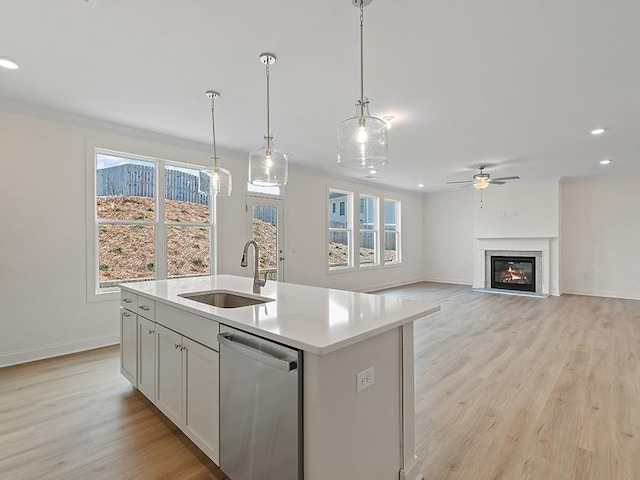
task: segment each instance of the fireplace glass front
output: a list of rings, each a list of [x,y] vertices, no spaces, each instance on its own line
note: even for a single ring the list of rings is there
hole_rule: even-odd
[[[491,256],[491,288],[531,292],[535,292],[536,288],[535,269],[535,257],[517,257]]]

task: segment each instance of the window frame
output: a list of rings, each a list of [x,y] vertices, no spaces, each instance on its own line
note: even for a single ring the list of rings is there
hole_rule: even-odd
[[[326,212],[325,216],[327,224],[325,248],[327,248],[326,253],[326,267],[328,272],[349,271],[354,270],[356,263],[354,253],[354,242],[355,236],[354,232],[353,211],[353,203],[354,193],[346,190],[328,187],[325,198]],[[348,241],[347,248],[348,261],[346,266],[330,266],[328,258],[328,248],[331,235],[332,232],[343,232],[347,234]],[[338,212],[339,217],[346,216],[347,228],[331,227],[331,211],[329,207],[329,197],[333,192],[338,193],[345,194],[346,198],[344,202],[340,201],[340,204],[345,203],[344,215]],[[339,212],[342,210],[339,207]]]
[[[373,217],[374,221],[374,229],[361,229],[362,219],[361,217],[358,223],[358,267],[367,269],[379,267],[381,263],[380,250],[380,196],[363,193],[358,193],[359,215],[361,216],[366,213],[366,208],[362,211],[361,201],[364,199],[372,199],[374,203],[374,213]],[[360,252],[362,237],[363,233],[374,233],[374,259],[373,263],[360,263]]]
[[[402,201],[396,199],[383,197],[382,221],[384,226],[382,236],[382,240],[385,252],[386,250],[386,233],[395,233],[396,237],[396,261],[383,261],[384,266],[396,266],[402,264],[402,244],[401,240],[402,236],[401,233]],[[395,229],[388,229],[385,216],[386,216],[386,202],[395,202]]]
[[[215,196],[210,196],[209,209],[209,218],[207,222],[178,222],[167,220],[165,212],[165,170],[167,166],[197,170],[204,170],[208,168],[201,165],[165,159],[138,153],[130,153],[120,149],[106,148],[92,139],[86,139],[86,159],[87,243],[87,301],[92,302],[119,298],[119,286],[100,288],[99,253],[99,233],[100,225],[109,224],[153,226],[154,230],[155,252],[155,280],[168,279],[167,235],[170,227],[206,227],[210,229],[209,238],[209,275],[213,275],[217,270],[217,260],[216,200]],[[125,220],[99,219],[97,213],[97,179],[96,171],[98,154],[120,157],[127,159],[153,163],[155,171],[155,194],[155,220]]]

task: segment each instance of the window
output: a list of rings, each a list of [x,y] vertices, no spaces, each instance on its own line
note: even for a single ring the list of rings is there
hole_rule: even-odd
[[[281,187],[277,186],[273,186],[267,187],[254,185],[248,182],[247,183],[247,193],[262,194],[277,196],[281,196],[282,192],[281,191]]]
[[[329,188],[328,199],[328,264],[329,270],[341,270],[353,268],[368,268],[383,265],[401,264],[401,237],[400,232],[401,204],[399,200],[386,199],[382,200],[378,196],[363,194]],[[354,198],[357,198],[357,210],[355,210]],[[356,214],[359,221],[353,222]],[[336,204],[340,205],[336,214]],[[357,243],[353,242],[351,238],[355,238]],[[353,252],[356,247],[358,252]]]
[[[384,204],[384,264],[395,264],[401,262],[400,237],[401,202],[396,200],[385,199]]]
[[[344,269],[353,267],[352,240],[352,234],[351,207],[353,195],[351,192],[330,189],[328,198],[329,204],[336,203],[340,204],[339,215],[330,210],[328,221],[329,225],[328,232],[328,264],[330,270]]]
[[[95,149],[93,154],[95,179],[92,200],[95,210],[93,222],[93,236],[95,243],[91,248],[94,260],[90,266],[94,271],[94,294],[112,291],[120,282],[204,275],[209,275],[211,270],[212,220],[211,200],[208,191],[208,174],[198,167],[132,155]]]
[[[359,247],[359,266],[370,266],[379,264],[378,240],[379,232],[379,198],[373,196],[361,195],[359,201],[360,210],[359,233],[360,240]]]

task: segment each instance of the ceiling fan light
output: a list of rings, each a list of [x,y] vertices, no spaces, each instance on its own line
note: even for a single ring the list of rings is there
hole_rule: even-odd
[[[481,180],[474,181],[473,186],[476,190],[482,190],[486,189],[489,185],[489,182],[486,180],[481,179]]]

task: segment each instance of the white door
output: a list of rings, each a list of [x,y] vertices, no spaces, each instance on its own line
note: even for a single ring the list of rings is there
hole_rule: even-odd
[[[246,210],[247,214],[247,240],[252,239],[258,243],[261,252],[259,265],[260,277],[270,280],[284,281],[284,264],[283,219],[283,203],[281,199],[247,196]],[[249,257],[249,268],[253,267],[253,257]]]
[[[158,324],[156,324],[156,365],[157,369],[156,376],[156,406],[171,420],[178,426],[182,425],[182,402],[183,398],[182,391],[182,380],[183,372],[182,361],[183,355],[182,348],[182,336]]]

